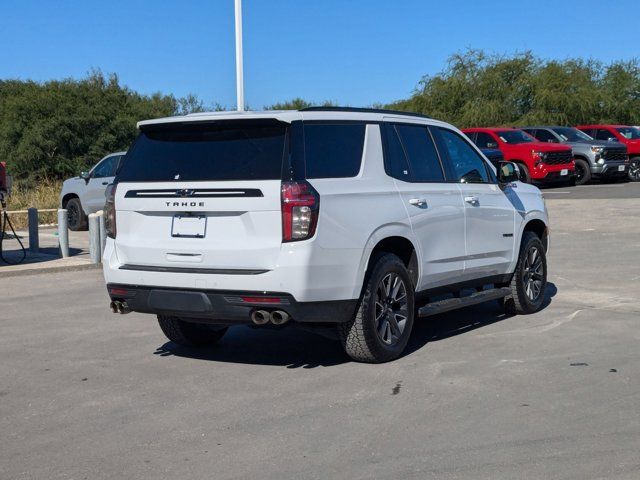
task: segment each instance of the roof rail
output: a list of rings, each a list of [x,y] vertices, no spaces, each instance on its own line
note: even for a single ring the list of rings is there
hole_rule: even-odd
[[[428,116],[413,112],[409,112],[394,110],[382,109],[368,108],[346,107],[322,106],[313,106],[300,109],[297,111],[306,112],[344,112],[365,113],[369,113],[390,114],[411,116],[430,119]]]

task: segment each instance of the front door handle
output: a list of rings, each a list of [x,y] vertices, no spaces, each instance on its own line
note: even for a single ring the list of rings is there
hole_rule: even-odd
[[[108,182],[102,182],[102,185],[107,185],[110,183]]]
[[[480,205],[479,204],[479,198],[476,196],[465,196],[464,199],[464,201],[474,206]]]
[[[418,207],[426,208],[427,206],[427,200],[424,198],[413,198],[409,200],[409,202],[410,204]]]

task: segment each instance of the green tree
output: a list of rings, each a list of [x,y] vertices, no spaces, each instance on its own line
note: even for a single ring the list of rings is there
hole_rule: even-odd
[[[545,61],[535,57],[531,52],[523,52],[512,56],[488,55],[478,50],[470,50],[450,56],[445,70],[433,76],[423,77],[412,97],[386,105],[390,108],[421,113],[450,122],[460,127],[479,126],[515,126],[535,123],[574,124],[608,122],[635,124],[640,123],[640,67],[637,61],[617,62],[605,67],[600,62],[578,59],[569,59],[561,61]]]
[[[299,97],[297,97],[287,101],[273,104],[273,105],[263,107],[266,110],[298,110],[314,106],[336,106],[336,103],[326,100],[319,104],[305,100]]]
[[[42,178],[64,178],[90,166],[107,153],[127,149],[137,134],[136,123],[142,119],[189,113],[203,109],[203,103],[192,95],[182,99],[160,94],[142,95],[120,85],[116,74],[106,75],[94,70],[86,78],[79,80],[70,79],[40,83],[30,81],[0,80],[0,159],[7,161],[13,175],[18,181],[29,182]]]

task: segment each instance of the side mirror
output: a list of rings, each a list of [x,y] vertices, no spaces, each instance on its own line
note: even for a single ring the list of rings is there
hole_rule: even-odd
[[[493,149],[497,149],[498,147],[498,143],[494,142],[489,142],[486,144],[486,148]]]
[[[88,183],[88,182],[90,178],[90,173],[85,171],[82,171],[80,174],[80,178],[84,180]]]
[[[499,184],[507,184],[521,180],[520,179],[520,172],[519,168],[516,163],[508,162],[500,162],[497,169]]]

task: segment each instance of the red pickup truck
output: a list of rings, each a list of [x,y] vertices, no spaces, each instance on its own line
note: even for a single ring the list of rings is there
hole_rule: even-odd
[[[640,181],[640,129],[636,127],[623,125],[583,125],[575,127],[578,129],[598,140],[613,141],[619,142],[627,146],[629,157],[629,164],[628,175],[630,180],[635,182]]]
[[[506,161],[517,163],[520,169],[522,181],[527,183],[536,182],[574,182],[575,174],[575,166],[571,148],[567,146],[540,142],[533,137],[521,130],[510,128],[471,128],[462,130],[479,148],[497,148],[501,150]]]

